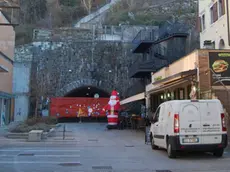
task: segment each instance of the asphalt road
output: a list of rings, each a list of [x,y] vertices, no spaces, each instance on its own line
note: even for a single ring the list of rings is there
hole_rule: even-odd
[[[89,172],[129,172],[133,171],[138,172],[208,172],[230,172],[230,150],[226,149],[225,153],[223,158],[216,158],[209,154],[183,154],[176,159],[168,159],[166,151],[162,150],[153,151],[150,146],[144,143],[144,134],[145,133],[127,130],[105,130],[105,124],[97,124],[87,123],[78,124],[66,124],[67,128],[66,138],[63,142],[62,137],[62,133],[58,132],[56,136],[49,139],[43,142],[35,143],[30,143],[23,140],[7,140],[3,138],[0,138],[0,171],[7,172]],[[59,128],[60,132],[63,128]],[[164,171],[156,171],[158,170],[166,170]]]

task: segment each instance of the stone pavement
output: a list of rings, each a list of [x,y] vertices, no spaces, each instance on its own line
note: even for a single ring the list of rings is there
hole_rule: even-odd
[[[127,130],[105,130],[105,124],[81,123],[83,124],[67,124],[66,140],[62,141],[62,127],[59,128],[56,136],[43,142],[35,143],[24,142],[23,140],[15,140],[7,143],[2,147],[0,147],[0,163],[1,171],[12,172],[29,172],[33,171],[38,172],[120,172],[194,172],[230,172],[230,151],[227,149],[223,158],[216,158],[209,154],[183,154],[176,159],[168,159],[166,151],[160,150],[152,151],[149,145],[144,144],[144,134],[145,133]]]

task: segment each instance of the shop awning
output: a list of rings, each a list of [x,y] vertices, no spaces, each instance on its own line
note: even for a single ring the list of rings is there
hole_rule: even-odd
[[[197,70],[195,69],[193,70],[191,70],[179,73],[169,77],[163,79],[155,82],[153,83],[156,87],[153,89],[148,91],[149,93],[153,93],[161,91],[178,85],[194,80],[190,77],[195,75],[197,74]]]
[[[195,70],[190,70],[179,73],[163,79],[157,81],[153,83],[154,85],[159,84],[164,84],[172,82],[177,80],[180,79],[190,76],[198,74],[197,73],[197,69],[193,69]]]
[[[120,102],[121,106],[122,105],[133,102],[140,100],[146,99],[145,98],[145,93],[144,92],[139,94],[138,94],[125,99]]]
[[[5,92],[0,91],[0,98],[8,99],[13,98],[17,97],[15,96],[17,95],[7,93]]]

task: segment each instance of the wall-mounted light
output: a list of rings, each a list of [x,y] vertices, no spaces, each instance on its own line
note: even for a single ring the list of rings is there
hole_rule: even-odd
[[[164,98],[164,96],[162,94],[161,97],[162,101]]]
[[[168,98],[172,97],[171,96],[170,93],[167,94]]]
[[[92,88],[88,87],[88,91],[89,90]]]

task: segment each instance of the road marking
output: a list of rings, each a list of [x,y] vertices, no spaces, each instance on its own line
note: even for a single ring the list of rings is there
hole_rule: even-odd
[[[56,155],[34,155],[29,157],[55,157],[60,158],[58,157],[65,158],[69,158],[67,157],[72,158],[78,158],[81,156],[79,155],[58,155],[54,154]],[[0,154],[0,157],[18,157],[18,155],[12,155],[4,154]]]
[[[76,164],[76,163],[80,164],[80,162],[56,162],[58,161],[53,162],[41,161],[0,161],[0,164],[63,164],[67,163],[65,164],[70,163]]]
[[[36,150],[36,148],[32,149],[9,149],[5,150],[7,149],[1,150],[0,151],[1,152],[18,152],[16,151],[21,152],[27,152],[25,151],[32,152],[30,151],[35,152],[80,152],[80,150],[67,150],[61,149],[63,150],[58,149],[54,150],[50,149]]]

